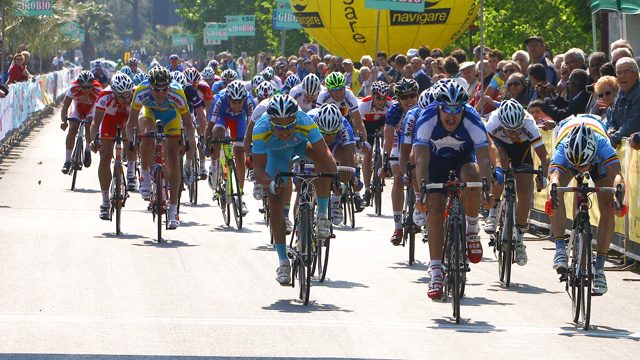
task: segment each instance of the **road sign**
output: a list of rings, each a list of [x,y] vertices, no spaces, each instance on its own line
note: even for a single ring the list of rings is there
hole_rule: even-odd
[[[255,36],[255,15],[237,15],[235,16],[225,16],[226,23],[229,36]]]
[[[424,12],[425,8],[425,0],[365,0],[365,8],[381,9],[401,11],[418,12]]]
[[[226,23],[222,23],[208,22],[205,27],[203,31],[203,37],[204,45],[220,45],[222,41],[225,41],[229,39]]]
[[[19,6],[18,13],[21,16],[53,16],[53,12],[54,0],[46,0],[42,1],[30,0],[23,0]]]
[[[273,30],[285,30],[300,29],[302,28],[298,22],[292,10],[283,10],[273,10]]]
[[[172,47],[186,47],[193,44],[195,40],[194,39],[192,34],[184,33],[176,33],[178,34],[173,34],[171,35],[172,43]]]

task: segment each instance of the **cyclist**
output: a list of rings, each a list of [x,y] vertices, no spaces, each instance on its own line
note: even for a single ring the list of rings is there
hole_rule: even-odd
[[[533,167],[533,159],[531,153],[532,146],[540,160],[543,170],[543,174],[546,178],[549,161],[548,154],[540,133],[535,121],[515,99],[504,100],[498,110],[490,113],[486,128],[497,154],[495,164],[496,182],[494,186],[494,193],[497,203],[502,194],[503,188],[503,167],[519,168],[525,166]],[[521,267],[527,263],[526,247],[523,243],[523,237],[527,227],[527,220],[531,204],[532,174],[515,174],[517,199],[515,224],[517,229],[515,246],[516,254],[516,261]],[[497,213],[497,204],[489,212],[484,228],[485,232],[492,233],[496,231]],[[545,184],[540,183],[537,187],[542,188]]]
[[[117,128],[122,128],[122,138],[126,137],[125,125],[128,115],[134,87],[133,81],[126,74],[118,72],[112,78],[110,86],[101,92],[96,103],[94,117],[91,126],[91,139],[95,139],[98,133],[100,142],[92,141],[91,146],[93,151],[100,151],[100,160],[98,170],[98,174],[102,196],[102,202],[100,206],[100,219],[109,220],[110,201],[109,196],[112,175],[110,167],[113,153],[113,139],[117,134]],[[131,159],[127,166],[127,185],[130,191],[136,189],[136,155],[135,151],[127,151],[127,159]]]
[[[236,72],[231,69],[227,69],[222,72],[220,76],[221,80],[217,81],[211,86],[211,90],[214,95],[218,94],[224,89],[233,81],[237,80],[238,76]]]
[[[250,90],[253,96],[257,96],[256,92],[258,87],[261,83],[266,82],[266,81],[262,75],[258,74],[252,78],[252,79],[250,83]]]
[[[202,72],[201,75],[202,79],[208,84],[210,88],[216,82],[221,80],[221,79],[215,72],[211,67],[205,67]]]
[[[196,126],[196,130],[202,129],[203,134],[206,126],[206,118],[203,106],[203,100],[199,95],[198,91],[188,80],[183,72],[175,71],[171,73],[172,81],[180,85],[184,92],[191,113],[192,121],[195,121]],[[191,167],[185,166],[183,175],[185,184],[189,185],[193,183],[195,175],[191,173]],[[188,146],[187,159],[193,159],[195,151],[195,146]],[[188,142],[191,144],[195,144],[195,138],[188,137]],[[200,165],[204,166],[205,162],[204,159],[200,160]],[[206,177],[206,169],[204,172]],[[204,123],[204,126],[199,125]]]
[[[336,104],[341,111],[342,115],[345,116],[355,130],[363,135],[363,139],[367,134],[358,107],[358,101],[356,97],[350,89],[346,87],[346,80],[343,74],[338,72],[333,72],[326,77],[325,82],[326,88],[322,90],[318,96],[317,103],[317,107],[319,107],[325,103],[331,103]]]
[[[388,111],[385,119],[384,140],[384,152],[386,157],[399,157],[398,141],[402,125],[402,120],[407,111],[417,104],[418,90],[418,83],[413,79],[402,78],[399,82],[395,83],[394,92],[398,100],[394,102]],[[403,175],[398,160],[391,160],[390,162],[394,180],[392,190],[392,200],[393,216],[395,228],[390,241],[393,245],[397,246],[401,244],[403,236],[402,213],[404,202]]]
[[[143,73],[143,71],[142,70],[138,68],[139,60],[135,57],[131,57],[127,62],[127,66],[130,68],[134,75]]]
[[[459,179],[464,182],[480,181],[482,177],[490,179],[491,171],[487,133],[479,114],[467,102],[469,98],[464,88],[454,81],[441,88],[434,105],[428,107],[417,120],[413,150],[416,161],[416,178],[432,183],[447,182],[450,170],[455,170]],[[432,299],[442,298],[443,292],[443,274],[442,265],[444,216],[446,203],[446,196],[444,190],[431,190],[425,204],[419,195],[416,205],[423,213],[429,212],[428,223],[431,277],[427,296]],[[480,198],[480,188],[469,188],[464,190],[462,197],[466,218],[466,229],[467,257],[471,263],[478,263],[482,257],[482,247],[478,233],[478,217]],[[485,206],[489,207],[494,204],[489,182],[489,196]],[[417,194],[421,193],[419,189],[414,188]]]
[[[599,187],[615,187],[620,184],[624,184],[620,161],[606,134],[600,122],[600,118],[592,115],[579,115],[570,117],[560,122],[556,130],[557,141],[554,155],[549,168],[549,193],[553,184],[561,187],[567,185],[575,175],[588,172],[592,181]],[[604,265],[613,235],[614,224],[613,197],[612,193],[598,192],[597,197],[600,214],[596,238],[597,244],[597,252],[595,267],[593,293],[600,295],[606,293],[608,288],[604,270]],[[550,216],[553,236],[556,244],[556,250],[553,262],[553,268],[559,272],[567,270],[567,253],[565,241],[565,224],[566,212],[564,202],[561,197],[556,209],[548,198],[545,209]],[[622,209],[614,211],[617,216],[624,216],[626,212],[626,205]]]
[[[188,103],[183,90],[177,83],[172,83],[170,72],[165,67],[154,67],[149,72],[149,79],[142,82],[135,90],[127,123],[127,134],[133,134],[133,128],[137,126],[141,134],[156,131],[155,121],[160,119],[165,135],[179,135],[184,125],[188,138],[193,138],[195,131],[188,107]],[[177,206],[179,190],[181,183],[179,166],[180,156],[180,139],[173,137],[166,140],[166,173],[170,188],[170,204],[168,214],[169,220],[168,229],[176,229],[180,223],[177,217]],[[151,179],[150,171],[153,160],[154,151],[153,144],[155,139],[143,138],[140,144],[141,171],[142,179],[140,186],[140,193],[145,200],[149,200],[150,183]]]
[[[301,83],[291,88],[289,93],[297,102],[301,110],[307,112],[316,107],[316,103],[318,96],[322,89],[321,81],[316,74],[308,74],[303,79]]]
[[[284,187],[275,182],[276,173],[280,171],[289,172],[291,160],[294,155],[309,157],[315,165],[316,171],[336,173],[336,165],[326,144],[316,124],[304,112],[299,109],[295,100],[288,95],[277,94],[272,97],[267,112],[257,122],[253,132],[253,144],[254,168],[257,182],[269,188],[270,223],[275,243],[275,247],[279,260],[276,279],[283,287],[291,283],[291,266],[287,256],[287,252],[285,240],[284,201],[285,194]],[[331,180],[327,178],[320,178],[316,181],[317,203],[317,237],[325,238],[330,235],[330,221],[328,217],[328,210]]]
[[[356,162],[355,153],[356,149],[354,132],[351,126],[343,116],[338,108],[335,104],[324,104],[319,108],[311,110],[308,114],[316,123],[335,160],[344,166],[356,168]],[[331,195],[331,205],[332,221],[334,225],[338,225],[343,222],[343,213],[339,195]],[[358,196],[357,190],[363,186],[357,173],[355,174],[342,174],[341,179],[342,183],[351,182],[355,192],[354,196]]]
[[[106,87],[109,83],[111,77],[111,73],[109,69],[103,64],[102,60],[94,60],[92,68],[90,70],[96,80],[100,83],[102,87]]]
[[[92,114],[95,103],[102,89],[102,85],[94,79],[93,74],[89,71],[84,70],[79,73],[77,78],[66,92],[61,111],[61,130],[66,130],[69,125],[67,122],[67,118],[79,120],[92,120]],[[62,168],[62,173],[66,174],[70,171],[72,153],[76,136],[79,126],[79,122],[72,122],[66,137],[65,144],[65,161]],[[85,124],[85,135],[86,144],[84,156],[84,166],[88,168],[91,164],[91,152],[89,146],[91,141],[90,134],[90,124]]]
[[[372,84],[372,95],[363,98],[358,108],[368,135],[378,132],[382,134],[388,109],[393,105],[393,101],[388,95],[389,91],[389,87],[385,82],[377,81]],[[371,194],[370,187],[372,175],[372,152],[368,151],[364,153],[363,166],[363,170],[365,189],[363,200],[366,204],[370,204]],[[366,139],[369,148],[374,145],[374,138]]]
[[[253,98],[248,92],[241,81],[233,81],[221,93],[217,95],[213,110],[211,112],[205,136],[208,143],[208,139],[224,139],[226,130],[229,129],[230,137],[235,139],[233,148],[234,156],[237,161],[237,165],[238,179],[241,191],[244,187],[245,169],[245,157],[244,138],[247,126],[247,122],[251,115],[255,106]],[[221,144],[213,144],[211,155],[211,166],[209,172],[209,176],[216,180]],[[248,210],[244,201],[240,205],[243,216],[247,214]]]
[[[171,72],[178,71],[183,72],[184,68],[182,64],[180,64],[181,60],[177,54],[172,54],[169,58],[170,63],[167,67],[167,69]]]
[[[268,66],[260,73],[266,81],[269,81],[273,83],[276,89],[281,89],[283,85],[282,81],[279,77],[275,76],[275,70],[270,66]]]
[[[203,117],[198,116],[196,117],[197,123],[196,129],[199,136],[204,136],[207,124],[206,118],[207,119],[211,110],[213,102],[213,95],[210,86],[202,79],[201,75],[196,68],[192,67],[185,70],[184,74],[187,80],[192,86],[196,88],[198,96],[203,100],[205,113]],[[206,179],[207,173],[205,163],[205,156],[203,156],[202,149],[198,147],[200,161],[199,172],[198,176],[202,179]]]
[[[299,77],[295,74],[290,74],[285,80],[282,88],[281,91],[286,94],[289,94],[291,89],[301,83],[301,81]]]

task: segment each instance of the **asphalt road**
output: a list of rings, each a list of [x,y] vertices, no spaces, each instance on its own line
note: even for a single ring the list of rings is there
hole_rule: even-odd
[[[428,252],[426,244],[418,243],[416,265],[408,266],[408,249],[391,245],[388,240],[393,229],[388,190],[385,194],[383,216],[377,218],[370,207],[356,217],[357,229],[338,228],[332,245],[327,282],[313,282],[310,305],[304,307],[297,299],[298,290],[276,284],[277,256],[270,246],[268,232],[247,184],[249,212],[242,232],[223,226],[220,210],[213,203],[206,182],[201,182],[200,205],[181,207],[182,227],[166,234],[167,243],[155,243],[155,225],[138,193],[133,194],[124,211],[123,236],[114,236],[115,224],[98,219],[99,192],[96,155],[92,166],[79,174],[77,191],[69,191],[71,178],[62,174],[64,133],[58,128],[58,113],[33,132],[0,166],[0,359],[64,359],[68,358],[159,359],[175,356],[188,357],[397,358],[495,358],[499,357],[573,359],[606,358],[630,358],[640,351],[640,275],[632,272],[608,271],[609,293],[593,300],[592,329],[586,332],[571,323],[570,301],[551,266],[553,243],[534,236],[526,236],[530,262],[524,267],[514,266],[512,288],[504,289],[497,280],[497,262],[483,233],[484,260],[472,266],[462,307],[462,324],[452,322],[450,303],[433,302],[426,297]]]

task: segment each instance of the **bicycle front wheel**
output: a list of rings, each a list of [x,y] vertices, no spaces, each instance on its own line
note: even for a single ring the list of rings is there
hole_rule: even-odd
[[[311,243],[312,239],[312,228],[313,220],[310,204],[302,204],[300,210],[299,219],[300,223],[298,241],[299,258],[297,263],[298,267],[298,279],[300,286],[300,300],[306,305],[308,305],[310,292],[311,281],[311,274],[313,258]]]
[[[114,181],[114,193],[112,197],[112,205],[114,209],[116,220],[116,235],[121,235],[121,209],[124,195],[123,192],[124,176],[123,171],[121,166],[115,166],[113,175]]]
[[[193,174],[193,182],[188,186],[189,196],[189,200],[192,205],[197,205],[198,188],[199,172],[199,161],[196,155],[190,162],[191,172]]]
[[[452,304],[453,316],[456,323],[460,323],[460,302],[463,283],[462,274],[464,270],[464,258],[461,247],[462,242],[465,241],[464,237],[460,230],[460,219],[455,218],[450,222],[451,228],[448,240],[450,246],[448,254],[448,275],[449,289],[452,300]]]
[[[231,196],[233,209],[234,219],[238,230],[241,230],[243,223],[241,205],[242,207],[242,192],[238,178],[237,172],[234,161],[227,161],[228,171],[228,192]]]
[[[412,265],[415,261],[415,234],[416,226],[413,221],[413,217],[415,202],[415,195],[412,187],[408,187],[406,198],[407,210],[407,227],[406,231],[408,236],[409,248],[409,265]]]
[[[591,242],[592,238],[590,226],[586,225],[583,231],[577,233],[577,238],[574,244],[575,267],[572,272],[573,278],[572,291],[574,322],[582,326],[584,330],[588,330],[590,322],[593,275]]]
[[[71,167],[70,172],[72,178],[71,191],[75,190],[76,185],[76,181],[78,172],[82,165],[83,143],[78,140],[74,148],[72,155]],[[77,131],[83,131],[81,128]]]
[[[498,259],[500,280],[506,288],[510,287],[511,269],[512,269],[514,245],[514,215],[515,208],[514,199],[510,198],[506,198],[507,204],[507,211],[503,213],[503,218],[501,222],[502,228],[500,232],[500,236],[497,240],[500,245]]]
[[[164,178],[162,169],[160,169],[155,173],[154,186],[155,186],[154,211],[156,216],[157,226],[157,239],[158,243],[162,242],[162,226],[163,228],[162,220],[164,212],[165,192],[163,182]]]

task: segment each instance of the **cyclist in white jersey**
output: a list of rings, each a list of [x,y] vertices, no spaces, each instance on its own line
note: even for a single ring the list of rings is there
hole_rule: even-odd
[[[297,85],[291,89],[289,95],[297,101],[298,105],[302,111],[307,112],[316,107],[318,96],[323,88],[321,84],[321,80],[314,74],[309,74],[303,78],[302,83]]]

